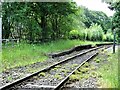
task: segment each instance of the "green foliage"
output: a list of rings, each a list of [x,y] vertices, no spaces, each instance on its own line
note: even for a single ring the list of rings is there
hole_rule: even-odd
[[[96,23],[101,26],[105,34],[110,27],[111,29],[111,18],[107,17],[108,16],[104,13],[100,11],[95,11],[89,10],[86,8],[84,8],[84,16],[85,20],[84,18],[84,24],[87,25],[85,26],[89,28],[92,24],[96,24]]]
[[[63,37],[69,29],[66,29],[68,21],[63,21],[66,19],[67,20],[70,18],[67,18],[68,15],[73,14],[75,13],[77,8],[75,3],[73,2],[66,2],[62,3],[52,2],[51,3],[45,2],[41,2],[23,3],[18,2],[8,3],[4,2],[3,4],[2,2],[2,7],[3,25],[3,38],[8,38],[10,37],[15,38],[24,39],[30,42],[31,43],[38,41],[44,42],[46,41],[53,40]],[[64,14],[63,12],[64,10]],[[67,8],[64,8],[65,7]],[[66,28],[63,28],[64,27]]]
[[[101,61],[98,59],[96,59],[95,62],[98,63]]]
[[[86,67],[90,66],[88,62],[87,62],[82,66]]]
[[[46,74],[43,72],[42,71],[39,75],[44,77]]]
[[[95,41],[99,40],[100,41],[104,40],[103,39],[103,37],[104,33],[100,25],[94,24],[92,26],[91,25],[89,29],[85,29],[86,32],[83,34],[85,34],[85,38],[88,40]]]
[[[24,40],[31,43],[45,42],[52,41],[58,39],[64,38],[65,39],[69,38],[71,39],[90,40],[96,41],[97,40],[102,40],[102,35],[101,37],[102,32],[106,33],[109,28],[111,28],[111,18],[109,18],[102,12],[96,11],[92,11],[81,6],[82,7],[78,7],[75,2],[66,2],[62,3],[52,2],[51,3],[45,2],[41,2],[23,3],[21,4],[20,2],[8,3],[10,2],[6,3],[5,2],[3,3],[2,4],[2,11],[3,23],[3,27],[2,38],[11,38],[9,37],[15,38],[19,38],[21,41]],[[95,26],[96,22],[98,24]],[[90,34],[87,33],[90,32]],[[94,34],[94,35],[92,34],[93,32]],[[100,35],[97,34],[101,33],[100,34]],[[94,28],[93,26],[94,24]]]
[[[113,35],[111,29],[109,29],[106,34],[103,35],[103,41],[113,41],[114,37],[113,39]]]
[[[111,32],[111,30],[108,30],[106,34],[104,34],[104,32],[101,26],[97,24],[93,24],[88,28],[80,30],[73,30],[69,32],[69,38],[72,39],[88,40],[93,41],[113,41],[113,36]]]
[[[79,37],[79,32],[76,30],[72,30],[71,32],[70,30],[69,37],[71,39],[78,39]]]
[[[61,79],[62,79],[61,75],[55,74],[54,78]]]
[[[112,33],[107,33],[106,36],[106,40],[104,41],[113,41],[113,37]]]
[[[13,77],[12,76],[8,76],[6,79],[9,81],[12,81],[13,79]]]
[[[109,7],[111,10],[115,10],[116,11],[112,19],[112,24],[113,22],[112,26],[112,30],[116,30],[116,32],[118,36],[117,40],[118,38],[118,42],[120,42],[120,21],[119,23],[120,19],[120,1],[118,0],[110,3],[112,5]]]
[[[81,80],[83,77],[83,75],[75,74],[74,76],[74,74],[70,76],[70,80],[74,81],[77,80]]]
[[[58,65],[56,66],[54,67],[56,68],[60,68],[62,66]]]

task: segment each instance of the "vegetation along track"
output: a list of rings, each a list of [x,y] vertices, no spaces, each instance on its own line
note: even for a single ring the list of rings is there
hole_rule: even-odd
[[[4,90],[7,89],[16,90],[18,88],[37,88],[56,89],[60,87],[69,77],[72,73],[84,63],[88,60],[90,59],[98,53],[97,49],[99,49],[103,47],[101,46],[99,47],[90,49],[78,54],[67,58],[62,61],[59,62],[46,68],[44,68],[44,69],[33,74],[24,78],[18,80],[14,82],[4,86],[0,88],[0,89]]]

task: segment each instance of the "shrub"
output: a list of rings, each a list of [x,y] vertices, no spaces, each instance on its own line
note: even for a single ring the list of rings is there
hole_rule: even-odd
[[[113,37],[112,33],[107,33],[106,36],[106,41],[113,41]]]
[[[110,28],[105,35],[103,37],[103,41],[113,41],[114,38],[112,32]]]
[[[103,39],[101,40],[106,41],[107,38],[106,35],[103,35]]]
[[[89,28],[83,29],[78,30],[80,31],[76,30],[71,30],[69,33],[69,38],[72,39],[88,40],[93,41],[113,41],[113,36],[111,32],[111,30],[108,30],[107,34],[104,34],[104,32],[101,26],[96,24],[92,24]]]
[[[78,30],[71,30],[69,33],[69,38],[72,39],[78,39],[79,38],[79,34]]]
[[[103,39],[103,37],[104,33],[100,25],[94,24],[93,23],[90,27],[90,28],[85,29],[82,33],[84,34],[82,35],[84,39],[85,40],[98,41],[104,40]]]

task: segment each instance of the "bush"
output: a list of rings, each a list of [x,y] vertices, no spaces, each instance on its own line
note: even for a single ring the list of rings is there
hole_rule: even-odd
[[[107,33],[106,36],[106,41],[113,41],[114,37],[113,37],[112,33]]]
[[[106,41],[107,38],[105,34],[103,35],[103,39],[101,40]]]
[[[104,32],[101,26],[96,24],[92,24],[89,28],[78,30],[80,31],[76,30],[71,30],[69,33],[69,38],[72,39],[88,40],[93,41],[113,41],[113,36],[111,32],[111,30],[108,30],[107,34],[104,34]]]
[[[79,37],[79,32],[76,30],[71,30],[69,33],[69,38],[72,39],[78,39]]]
[[[110,28],[104,36],[103,41],[113,41],[114,38],[112,32]]]
[[[86,40],[87,36],[87,31],[86,33],[85,29],[82,29],[79,33],[79,39],[82,40]]]
[[[91,26],[90,27],[90,28],[84,30],[87,32],[87,36],[86,39],[88,40],[95,41],[99,41],[103,40],[103,37],[104,33],[100,25],[94,24]]]

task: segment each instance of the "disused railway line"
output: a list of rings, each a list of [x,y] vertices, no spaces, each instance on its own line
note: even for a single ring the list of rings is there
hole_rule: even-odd
[[[39,71],[28,76],[21,79],[15,81],[2,87],[0,87],[1,90],[9,89],[14,90],[12,89],[16,90],[18,88],[33,88],[48,89],[48,90],[52,89],[56,89],[56,90],[60,88],[65,82],[65,81],[69,79],[69,76],[83,64],[87,61],[91,59],[93,57],[98,54],[98,51],[96,51],[104,46],[101,46],[87,50],[84,51],[78,54],[67,58],[61,61],[56,63],[53,65],[47,67]],[[53,73],[58,73],[54,71],[58,71],[56,70],[60,69],[62,68],[62,70],[69,69],[68,73],[66,74],[68,75],[62,75],[65,77],[58,77],[61,75],[59,75],[61,72],[55,77],[52,78],[52,77],[49,76],[49,78],[51,78],[51,81],[50,82],[54,83],[54,82],[55,80],[52,81],[52,79],[57,78],[56,80],[58,80],[58,82],[55,82],[56,83],[52,85],[52,84],[44,84],[49,81],[49,79],[47,80],[46,80],[48,72],[52,71],[53,69]],[[71,67],[69,65],[66,64],[69,63],[72,65],[75,65],[70,68],[67,67],[65,68],[62,67],[67,66]],[[42,82],[38,84],[38,83],[37,84],[37,85],[30,84],[29,82],[32,82],[32,80],[34,84],[36,82]],[[56,76],[54,75],[56,74],[52,74],[51,76]],[[62,66],[61,68],[60,66],[61,64]],[[85,58],[84,59],[84,60],[81,59]],[[76,60],[74,59],[77,58]],[[72,68],[73,68],[74,69],[70,69]],[[44,81],[41,81],[42,80]]]

